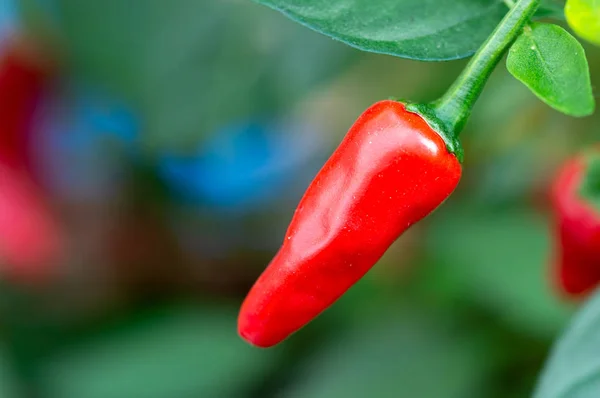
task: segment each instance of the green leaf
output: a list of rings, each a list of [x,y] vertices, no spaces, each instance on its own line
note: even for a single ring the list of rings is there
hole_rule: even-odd
[[[575,38],[562,28],[556,25],[536,23],[527,28],[510,49],[507,61],[507,66],[510,73],[523,83],[536,95],[543,101],[552,107],[566,114],[578,117],[586,116],[593,113],[595,105],[591,84],[588,64],[583,47]]]
[[[41,371],[41,382],[46,398],[162,398],[185,397],[239,397],[256,379],[263,376],[278,353],[277,349],[268,352],[257,350],[242,341],[236,334],[236,313],[223,308],[216,307],[212,309],[197,310],[172,308],[169,312],[140,323],[131,324],[125,329],[98,336],[49,358]]]
[[[600,388],[600,324],[600,289],[595,294],[576,315],[553,349],[541,376],[533,398],[594,398],[599,396]]]
[[[286,0],[254,0],[280,11],[289,17],[315,30],[359,49],[367,51],[426,61],[458,59],[472,55],[493,30],[508,10],[503,1],[473,0]]]
[[[596,45],[600,45],[600,0],[568,0],[565,9],[566,18],[570,26],[575,32],[579,36]]]
[[[446,207],[431,219],[430,231],[426,241],[427,252],[432,256],[439,268],[437,272],[442,273],[446,279],[451,280],[474,301],[487,307],[515,329],[546,338],[554,336],[565,324],[570,314],[570,308],[559,300],[552,290],[548,270],[551,251],[548,222],[536,214],[525,210],[495,211],[478,209],[475,205],[464,204],[460,206]]]
[[[424,398],[471,398],[485,396],[480,389],[493,363],[490,348],[480,335],[456,328],[448,318],[440,314],[436,317],[430,317],[432,309],[408,310],[396,307],[381,317],[364,317],[352,330],[339,330],[332,342],[310,357],[297,373],[296,379],[279,396],[283,398],[352,398],[374,397],[381,398],[415,397]]]

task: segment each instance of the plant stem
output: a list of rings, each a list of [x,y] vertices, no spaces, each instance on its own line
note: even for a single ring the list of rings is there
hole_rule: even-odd
[[[455,140],[463,129],[474,105],[494,69],[512,43],[519,35],[539,6],[540,0],[519,0],[510,10],[491,35],[473,57],[458,78],[446,93],[437,101],[432,104],[432,110],[434,115],[442,125],[449,139]]]

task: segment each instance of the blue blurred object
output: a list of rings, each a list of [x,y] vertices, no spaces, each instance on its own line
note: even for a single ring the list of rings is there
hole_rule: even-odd
[[[107,198],[118,191],[122,182],[123,167],[122,162],[123,158],[134,155],[139,133],[139,123],[134,113],[122,102],[94,89],[88,88],[67,90],[66,95],[47,98],[39,116],[33,141],[43,180],[60,196],[72,199],[90,200]]]
[[[94,92],[91,90],[86,90],[79,96],[75,105],[76,122],[80,124],[79,135],[89,145],[107,137],[121,144],[123,148],[131,151],[136,149],[135,144],[138,138],[139,130],[139,123],[135,115],[125,104],[105,95]]]
[[[0,0],[0,40],[6,37],[15,30],[18,24],[18,15],[16,1],[14,0]]]
[[[319,135],[312,129],[290,123],[262,123],[252,121],[230,125],[218,131],[192,154],[180,155],[171,154],[163,156],[159,163],[161,174],[171,186],[184,200],[226,210],[243,211],[263,205],[277,199],[281,194],[281,189],[301,177],[303,172],[311,172],[312,168],[307,166],[320,146]]]

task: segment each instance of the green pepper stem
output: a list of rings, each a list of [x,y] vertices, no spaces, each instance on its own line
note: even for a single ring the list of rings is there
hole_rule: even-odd
[[[447,92],[438,100],[432,104],[432,112],[442,124],[449,139],[456,139],[464,127],[473,107],[489,77],[510,46],[522,31],[539,6],[540,0],[519,0],[510,10],[491,35],[473,57],[461,74]],[[506,4],[512,4],[512,0]]]

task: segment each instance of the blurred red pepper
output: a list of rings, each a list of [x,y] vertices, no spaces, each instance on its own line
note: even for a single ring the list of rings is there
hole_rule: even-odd
[[[12,280],[23,282],[35,282],[48,279],[61,253],[61,236],[55,221],[46,205],[40,197],[40,192],[22,172],[5,167],[0,161],[0,264],[6,263],[6,269],[1,271]]]
[[[590,292],[600,283],[600,149],[596,148],[579,155],[565,163],[558,174],[551,191],[556,227],[556,248],[555,271],[556,284],[560,291],[566,295],[575,298],[586,296]]]
[[[0,158],[3,163],[18,167],[29,167],[28,138],[33,114],[44,90],[54,72],[54,68],[29,39],[19,36],[13,36],[0,46],[0,125],[2,129],[0,136]]]
[[[363,276],[380,258],[388,248],[406,229],[432,212],[454,191],[461,177],[461,165],[455,154],[449,151],[443,136],[432,128],[420,114],[408,111],[403,103],[387,100],[374,104],[356,121],[342,142],[312,182],[296,210],[280,250],[251,290],[242,306],[238,321],[238,329],[241,336],[254,345],[264,347],[275,345],[305,325],[328,307]]]
[[[61,252],[60,231],[45,202],[44,195],[34,182],[28,140],[34,114],[39,100],[54,71],[47,59],[29,40],[21,36],[15,36],[3,44],[0,60],[0,264],[5,264],[4,274],[11,278],[26,281],[32,281],[47,277],[50,271],[49,267],[56,262]]]

